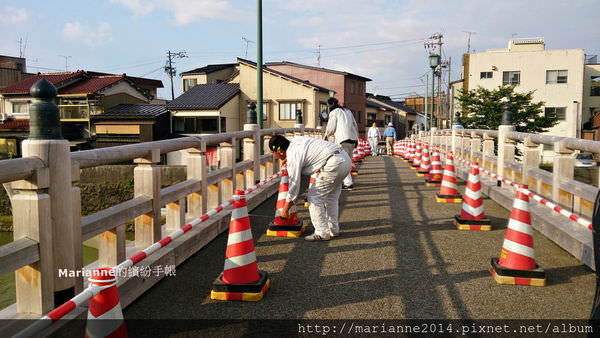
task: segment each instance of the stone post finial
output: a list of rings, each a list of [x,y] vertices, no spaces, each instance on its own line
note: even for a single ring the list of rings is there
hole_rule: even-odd
[[[63,139],[61,132],[60,119],[60,113],[57,105],[53,102],[57,94],[57,90],[55,86],[46,79],[42,78],[33,85],[30,89],[30,95],[34,98],[34,102],[30,108],[30,130],[29,139]]]
[[[248,105],[247,118],[247,123],[250,124],[257,124],[257,120],[256,103],[252,102],[251,101]]]
[[[512,115],[513,115],[511,108],[513,107],[508,103],[507,103],[504,105],[503,106],[502,125],[513,125],[512,119]]]

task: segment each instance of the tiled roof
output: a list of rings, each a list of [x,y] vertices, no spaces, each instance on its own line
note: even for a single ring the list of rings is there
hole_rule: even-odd
[[[330,89],[317,85],[306,80],[303,80],[281,72],[267,67],[263,67],[263,71],[267,71],[278,75],[291,80],[308,85],[317,89],[321,91],[329,92],[331,90]],[[257,67],[257,64],[255,62],[247,60],[240,58],[237,60],[248,64],[254,67]]]
[[[227,64],[219,64],[209,65],[189,71],[181,73],[180,75],[204,74],[210,74],[210,73],[229,68],[237,66],[237,63],[231,63]]]
[[[101,114],[92,116],[92,120],[117,119],[153,119],[168,112],[165,105],[161,104],[121,104],[116,106]]]
[[[367,99],[366,102],[366,106],[369,107],[379,108],[385,110],[390,110],[388,111],[394,110],[388,107],[371,100]]]
[[[125,74],[116,75],[98,72],[78,70],[74,72],[39,74],[35,75],[13,84],[1,89],[0,94],[28,94],[30,89],[33,84],[42,78],[44,78],[56,86],[59,94],[90,94],[96,92],[91,90],[97,87],[96,91],[109,85],[117,81],[111,82],[110,78],[115,79],[120,79],[125,78],[135,85],[140,86],[147,86],[163,88],[162,81],[158,80],[134,77],[128,76]],[[63,84],[68,80],[72,80],[76,83],[63,88]],[[76,88],[83,90],[78,92]]]
[[[391,100],[388,96],[379,95],[375,95],[368,93],[367,94],[367,102],[371,101],[372,102],[374,101],[380,103],[386,104],[388,105],[412,114],[421,114],[422,116],[422,112],[418,111],[407,106],[399,102]]]
[[[29,119],[15,119],[13,120],[7,120],[3,122],[0,122],[0,130],[12,130],[10,131],[21,130],[25,131],[29,130]]]
[[[123,75],[115,75],[113,76],[109,76],[95,77],[88,79],[80,81],[60,89],[59,94],[63,95],[74,94],[91,94],[117,83],[125,78]]]
[[[147,78],[135,77],[124,74],[128,80],[139,86],[146,86],[160,88],[164,88],[163,84],[161,80],[151,79]],[[87,71],[85,72],[91,76],[100,76],[115,75],[113,74],[105,73],[92,71]]]
[[[54,73],[46,74],[41,74],[39,73],[31,77],[27,78],[23,80],[0,89],[0,94],[29,94],[31,86],[41,79],[44,78],[50,82],[57,87],[63,82],[80,76],[84,76],[82,71],[75,72]]]
[[[286,65],[305,68],[315,70],[345,75],[345,76],[349,76],[360,80],[368,81],[372,81],[371,79],[344,71],[340,71],[323,68],[305,65],[295,63],[287,61],[283,61],[281,62],[272,62],[264,64],[267,66],[274,65],[272,66]]]
[[[217,109],[227,102],[240,91],[239,84],[232,84],[221,83],[217,84],[201,84],[193,87],[166,105],[167,109]]]

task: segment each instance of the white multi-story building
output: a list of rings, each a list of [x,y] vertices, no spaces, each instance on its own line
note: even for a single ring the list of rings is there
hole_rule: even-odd
[[[589,119],[590,112],[583,112],[584,88],[584,76],[585,55],[583,49],[557,50],[545,50],[544,38],[528,38],[524,39],[510,39],[507,49],[496,49],[478,53],[465,54],[464,75],[464,88],[471,90],[480,86],[487,89],[495,89],[502,85],[516,84],[515,91],[520,92],[534,91],[533,96],[533,102],[545,101],[544,113],[548,115],[555,115],[560,122],[548,131],[547,134],[571,137],[580,137],[582,124]]]

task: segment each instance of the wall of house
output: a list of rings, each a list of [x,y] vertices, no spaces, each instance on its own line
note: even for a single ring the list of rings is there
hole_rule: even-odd
[[[149,102],[145,98],[141,99],[138,97],[129,95],[129,93],[119,93],[112,95],[108,95],[104,97],[98,102],[98,106],[105,111],[120,104],[141,104]]]
[[[219,109],[220,117],[226,117],[226,132],[230,132],[242,130],[244,126],[240,122],[240,95],[237,95],[231,99]]]
[[[210,84],[219,83],[223,82],[231,77],[236,71],[238,67],[232,67],[228,68],[206,74],[186,74],[181,77],[181,82],[182,94],[184,86],[183,84],[185,79],[196,79],[198,84]]]
[[[263,83],[263,98],[264,102],[268,103],[268,114],[267,121],[263,122],[263,128],[290,128],[294,126],[296,120],[279,120],[279,103],[285,103],[296,102],[301,103],[304,123],[308,127],[315,128],[318,114],[319,102],[326,102],[329,93],[314,94],[315,88],[295,82],[264,70]],[[240,74],[234,79],[235,83],[239,83],[241,91],[239,106],[240,118],[241,123],[246,123],[247,104],[251,101],[256,101],[256,68],[243,63],[240,66]],[[315,102],[316,98],[320,101]]]
[[[108,88],[104,90],[98,92],[99,95],[110,96],[121,94],[126,94],[130,96],[139,100],[139,101],[147,103],[150,100],[145,96],[138,90],[133,87],[128,83],[123,80],[115,85]]]
[[[480,86],[487,89],[495,89],[502,84],[504,71],[520,71],[520,82],[514,89],[518,92],[534,91],[533,96],[534,102],[544,101],[546,107],[566,107],[566,120],[561,122],[549,130],[546,134],[573,137],[577,137],[578,127],[581,123],[581,105],[583,97],[584,52],[581,48],[572,50],[552,50],[513,52],[505,50],[470,54],[469,61],[468,85],[470,90]],[[546,84],[546,70],[568,70],[568,76],[567,83],[553,84]],[[480,72],[492,72],[492,78],[480,79]]]
[[[584,66],[583,89],[583,108],[582,114],[584,123],[590,120],[594,112],[600,112],[600,96],[590,96],[592,83],[591,78],[596,76],[600,76],[600,64],[591,64]]]

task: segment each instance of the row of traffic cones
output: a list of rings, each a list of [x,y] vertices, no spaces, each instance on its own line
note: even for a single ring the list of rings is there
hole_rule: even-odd
[[[531,220],[529,209],[529,197],[522,191],[528,187],[522,184],[517,187],[516,195],[500,257],[491,259],[490,272],[498,284],[545,286],[546,280],[545,271],[536,264],[534,254]],[[483,199],[479,174],[479,167],[477,162],[471,163],[464,199],[458,191],[452,152],[448,152],[439,191],[436,196],[436,201],[440,203],[463,203],[460,215],[455,215],[454,224],[459,230],[491,230],[491,221],[485,217],[483,206]],[[436,162],[436,150],[434,149],[432,164],[432,168],[429,173],[431,177],[437,177]],[[405,151],[400,155],[405,159],[410,158],[411,142],[409,142]],[[416,142],[416,156],[419,156],[420,143]],[[415,167],[414,160],[412,166]]]

